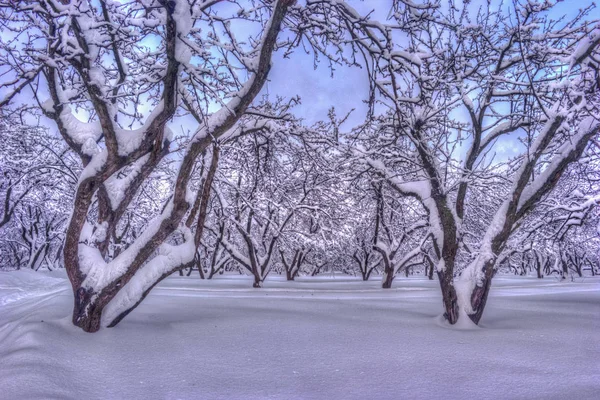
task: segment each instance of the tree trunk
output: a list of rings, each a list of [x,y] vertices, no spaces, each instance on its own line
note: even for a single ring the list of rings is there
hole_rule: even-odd
[[[199,272],[199,275],[201,279],[205,279],[205,274],[203,268],[199,259],[195,263],[197,267]],[[198,258],[198,255],[197,256]]]
[[[453,274],[446,271],[438,272],[439,281],[442,294],[443,303],[445,311],[444,316],[447,321],[451,324],[455,324],[458,320],[459,314],[459,310],[456,291],[453,282]]]
[[[394,279],[394,275],[393,270],[386,268],[384,274],[382,281],[382,288],[384,289],[388,289],[392,287],[392,283]]]
[[[534,252],[535,266],[535,268],[538,280],[543,278],[542,271],[542,263],[537,252]]]
[[[171,119],[178,107],[177,85],[179,64],[175,55],[177,36],[176,22],[173,17],[172,2],[161,2],[166,9],[165,44],[168,62],[163,83],[164,108],[156,115],[135,151],[123,158],[118,152],[118,145],[107,110],[108,103],[103,103],[95,91],[88,91],[103,129],[107,158],[95,172],[84,179],[82,174],[76,190],[71,218],[67,228],[64,249],[64,262],[74,293],[73,323],[87,332],[95,332],[100,328],[103,310],[110,302],[135,276],[156,251],[180,225],[191,206],[187,198],[188,188],[197,158],[202,154],[215,139],[225,134],[236,124],[259,93],[267,79],[281,24],[293,0],[280,0],[275,3],[272,15],[263,35],[261,44],[256,55],[257,62],[251,77],[244,85],[237,98],[226,105],[228,111],[216,118],[201,128],[200,138],[191,142],[183,156],[173,188],[172,207],[160,216],[160,224],[154,232],[144,239],[134,239],[139,246],[132,259],[124,259],[124,273],[113,276],[112,281],[95,289],[83,285],[87,273],[81,268],[79,248],[83,229],[88,219],[93,200],[97,193],[102,197],[101,185],[123,167],[132,164],[133,160],[148,154],[152,157],[164,156],[169,150],[168,142],[162,147],[165,123]],[[152,282],[149,287],[134,298],[129,298],[127,304],[136,302],[125,311],[115,310],[119,314],[109,322],[109,327],[114,326],[141,303],[152,288],[163,279],[181,268],[189,267],[194,262],[186,257],[183,265],[167,270]],[[85,168],[92,158],[83,152],[59,117],[55,117],[59,130],[68,145],[80,155]],[[128,208],[136,191],[148,176],[140,173],[134,182],[129,184],[126,199],[122,200],[119,207]],[[55,104],[56,116],[61,115],[63,105],[59,104],[54,74],[47,74],[53,78],[47,80],[51,97]],[[195,241],[196,249],[203,230],[206,208],[199,212]],[[202,196],[210,195],[210,185],[205,183]],[[108,221],[110,231],[118,222],[118,218]],[[145,163],[152,169],[158,165],[158,161]],[[101,243],[98,247],[102,256],[106,257]],[[156,272],[164,270],[157,267]],[[189,220],[194,222],[190,214]]]
[[[536,267],[537,278],[540,279],[544,278],[543,277],[541,269],[541,265],[539,264],[537,264]]]
[[[253,271],[254,280],[253,285],[254,288],[262,288],[264,279],[259,273],[258,271]]]
[[[478,324],[483,314],[491,286],[492,279],[494,274],[494,261],[488,261],[483,267],[483,282],[475,286],[471,296],[471,305],[474,312],[473,314],[469,314],[470,319],[476,324]]]
[[[72,323],[89,333],[96,332],[101,328],[101,322],[102,312],[104,308],[104,304],[100,304],[98,300],[99,294],[80,287],[75,291],[74,302],[74,308],[72,318]]]
[[[286,268],[285,270],[286,272],[286,280],[289,281],[293,281],[295,280],[295,276],[296,274],[291,271],[293,271],[293,267],[289,269]]]
[[[561,259],[561,269],[562,267],[561,276],[561,280],[565,280],[566,279],[568,274],[568,270],[567,265],[565,261]]]
[[[365,281],[368,281],[370,278],[370,276],[372,273],[376,268],[376,266],[372,268],[370,268],[366,274],[366,279],[362,279]]]
[[[363,281],[368,281],[369,277],[369,275],[366,271],[361,268],[361,276]]]

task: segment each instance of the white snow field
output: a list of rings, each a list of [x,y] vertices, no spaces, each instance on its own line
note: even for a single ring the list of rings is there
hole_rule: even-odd
[[[64,272],[40,273],[21,271],[0,273],[0,399],[460,399],[600,399],[600,279],[590,278],[562,283],[553,278],[496,277],[480,329],[459,330],[445,326],[439,319],[442,308],[437,282],[418,278],[397,278],[391,291],[378,288],[380,282],[337,277],[307,278],[291,283],[275,278],[266,281],[266,289],[251,289],[251,278],[240,276],[219,277],[212,281],[175,277],[166,280],[132,313],[116,327],[88,335],[70,324],[72,297]]]

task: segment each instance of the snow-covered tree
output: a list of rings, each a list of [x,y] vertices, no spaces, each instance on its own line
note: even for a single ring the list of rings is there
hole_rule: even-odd
[[[236,144],[225,149],[227,165],[223,165],[222,172],[225,176],[220,180],[218,192],[222,204],[229,204],[224,212],[230,234],[223,238],[221,242],[233,259],[254,276],[254,287],[261,287],[265,278],[278,261],[282,263],[291,281],[298,273],[312,247],[310,238],[320,233],[323,220],[327,216],[325,190],[332,179],[330,175],[321,173],[315,160],[309,156],[302,135],[304,129],[294,123],[271,123],[269,129],[239,139]]]
[[[470,2],[393,0],[384,16],[377,12],[361,14],[347,1],[140,0],[116,2],[84,0],[0,1],[0,71],[1,143],[14,150],[0,151],[0,227],[3,231],[0,252],[31,268],[64,262],[74,293],[73,324],[89,332],[115,325],[138,305],[158,282],[175,272],[196,269],[205,279],[235,266],[252,275],[257,288],[272,270],[284,270],[289,281],[303,273],[342,272],[368,277],[382,271],[384,287],[390,287],[398,272],[422,267],[430,278],[437,271],[447,321],[480,321],[495,271],[503,265],[525,274],[533,266],[539,277],[556,271],[563,275],[597,271],[598,191],[600,24],[590,17],[593,7],[583,8],[574,18],[551,19],[554,3],[525,0],[473,9]],[[339,119],[332,107],[327,120],[308,125],[292,115],[299,100],[291,92],[286,99],[257,98],[267,82],[274,52],[282,48],[287,58],[297,46],[332,69],[363,67],[370,88],[365,123],[344,131],[350,114]],[[24,117],[52,125],[50,130],[29,130],[23,143],[6,118]]]
[[[272,4],[257,4],[251,9],[237,9],[231,18],[220,18],[213,9],[215,1],[186,1],[145,0],[130,2],[31,0],[19,2],[2,2],[0,10],[4,28],[11,33],[2,38],[2,63],[12,68],[13,79],[1,104],[5,105],[23,89],[28,89],[46,117],[54,121],[62,138],[79,157],[84,168],[79,177],[64,247],[64,263],[75,294],[73,323],[88,332],[97,331],[101,325],[114,326],[137,305],[158,281],[193,261],[200,235],[189,230],[196,219],[188,217],[191,209],[202,219],[208,198],[206,190],[190,191],[188,185],[195,172],[196,161],[215,139],[231,133],[266,81],[282,23],[292,0],[279,0]],[[173,134],[167,124],[181,110],[185,110],[203,122],[188,140],[173,184],[164,189],[171,194],[160,214],[153,218],[127,248],[114,257],[110,257],[109,248],[129,208],[144,182],[171,153]],[[238,21],[254,24],[254,32],[238,41],[234,29]],[[178,231],[184,242],[174,246],[166,242]],[[196,209],[191,208],[199,195],[201,205]]]
[[[372,123],[377,135],[355,151],[366,165],[388,181],[400,195],[416,198],[427,212],[446,317],[452,325],[464,317],[478,323],[483,312],[496,266],[515,228],[552,190],[567,167],[585,153],[591,139],[598,136],[598,81],[600,30],[598,22],[585,20],[591,8],[584,9],[572,20],[554,20],[547,15],[554,3],[519,1],[507,9],[486,7],[472,13],[467,5],[449,1],[446,12],[398,10],[387,23],[363,20],[364,36],[353,35],[354,43],[363,50],[371,79],[375,118]],[[476,213],[482,235],[470,233],[466,228],[474,223],[470,200],[481,190],[487,191],[489,200],[484,218]],[[520,141],[514,157],[501,166],[494,158],[494,149],[507,136]],[[476,245],[464,246],[468,236],[478,238]]]
[[[68,204],[72,198],[79,168],[73,154],[69,152],[67,146],[45,129],[39,126],[26,126],[7,116],[0,123],[0,169],[2,176],[0,180],[0,233],[0,256],[4,262],[3,268],[29,268],[37,270],[42,267],[49,269],[58,268],[62,263],[62,250],[64,238],[64,230],[69,212]]]

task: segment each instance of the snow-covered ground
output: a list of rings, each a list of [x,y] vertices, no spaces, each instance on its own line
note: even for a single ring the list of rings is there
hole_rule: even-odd
[[[70,324],[72,297],[64,272],[40,273],[21,271],[0,273],[0,399],[441,399],[600,399],[600,280],[591,278],[561,283],[552,278],[497,277],[479,330],[456,330],[440,324],[441,300],[436,282],[413,278],[397,278],[392,290],[380,290],[378,281],[363,282],[355,279],[338,277],[308,278],[290,283],[275,278],[266,282],[266,289],[252,289],[249,277],[220,277],[212,281],[175,277],[169,278],[153,291],[144,303],[115,328],[88,335]]]

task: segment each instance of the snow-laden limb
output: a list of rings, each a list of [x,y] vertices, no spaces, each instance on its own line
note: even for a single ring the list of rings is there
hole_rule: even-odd
[[[97,248],[92,246],[85,243],[80,243],[78,251],[79,253],[79,258],[80,268],[82,273],[87,275],[96,268],[107,268],[107,264],[100,252]]]
[[[185,64],[189,63],[192,56],[192,52],[181,39],[188,35],[193,26],[192,12],[188,0],[177,0],[173,14],[173,17],[176,22],[177,36],[175,57],[180,63]]]
[[[485,277],[483,270],[484,265],[489,261],[489,254],[484,254],[482,253],[475,258],[461,273],[459,277],[455,281],[455,286],[457,295],[457,299],[460,309],[468,315],[472,315],[475,311],[472,305],[472,296],[474,291],[477,286],[481,287],[484,283]]]
[[[479,152],[487,148],[489,144],[493,142],[494,140],[507,133],[509,133],[525,125],[525,121],[521,120],[522,121],[507,121],[497,124],[493,128],[489,129],[485,136],[481,140],[479,148]]]
[[[590,116],[579,123],[576,134],[564,142],[542,173],[537,176],[534,181],[528,184],[521,193],[518,204],[518,212],[521,212],[524,206],[529,205],[534,197],[540,193],[546,185],[550,184],[551,179],[556,177],[565,167],[565,163],[571,162],[577,149],[585,145],[591,136],[598,134],[600,130],[600,123],[597,118]]]
[[[7,87],[12,86],[12,89],[5,93],[0,99],[0,108],[1,108],[9,104],[13,98],[17,95],[28,85],[37,77],[42,68],[40,67],[35,70],[30,71],[26,71],[20,75],[11,82],[4,82],[1,87]]]
[[[576,48],[571,55],[569,64],[570,68],[582,63],[586,58],[590,56],[594,49],[597,49],[600,44],[600,24],[596,24],[595,28],[579,42]]]
[[[146,293],[162,278],[174,272],[176,268],[186,265],[192,262],[194,258],[196,249],[193,234],[189,228],[181,227],[181,231],[184,237],[184,242],[179,245],[172,245],[164,243],[157,249],[157,255],[140,268],[120,291],[116,295],[108,304],[105,308],[102,317],[102,325],[106,327],[113,323],[121,314],[131,309],[141,301]]]
[[[403,258],[398,261],[394,267],[394,274],[396,274],[402,270],[407,266],[409,261],[421,254],[422,250],[422,244],[419,244],[406,254],[405,254]]]
[[[494,216],[486,231],[481,243],[479,253],[478,259],[484,263],[495,259],[496,255],[492,247],[492,243],[502,232],[505,228],[508,216],[509,208],[512,204],[512,199],[508,199],[503,202],[494,215]]]
[[[503,201],[501,205],[495,213],[491,223],[488,227],[482,241],[480,252],[486,262],[493,259],[495,256],[492,246],[492,242],[502,233],[508,230],[507,224],[512,224],[514,217],[509,217],[508,213],[514,213],[515,209],[515,197],[520,198],[525,186],[528,175],[532,171],[533,167],[562,124],[565,118],[565,112],[557,112],[558,106],[557,104],[552,112],[552,116],[532,143],[524,160],[515,174],[513,178],[513,182],[509,193],[514,194]]]
[[[131,166],[125,177],[119,179],[119,175],[122,170],[114,174],[108,179],[104,183],[111,205],[113,211],[117,209],[125,197],[125,192],[132,182],[141,172],[142,167],[147,163],[150,157],[149,153],[134,162]]]
[[[124,276],[134,261],[139,255],[141,250],[152,240],[159,230],[164,221],[171,216],[173,208],[173,201],[171,200],[164,209],[163,213],[152,220],[140,236],[124,251],[108,263],[99,261],[96,256],[94,259],[98,261],[89,267],[86,277],[80,286],[100,292],[110,284]]]
[[[364,161],[371,167],[384,177],[392,186],[396,190],[405,195],[417,197],[422,203],[428,213],[429,225],[432,233],[439,249],[443,249],[444,237],[444,232],[442,226],[438,208],[436,203],[431,194],[431,182],[427,179],[416,181],[405,182],[399,179],[380,161],[365,157]],[[443,271],[445,267],[443,263],[438,263],[438,271]]]
[[[251,263],[250,259],[240,252],[235,245],[231,243],[225,238],[223,238],[222,243],[226,250],[231,255],[233,259],[239,263],[250,272],[252,272]]]
[[[122,128],[115,129],[115,134],[118,147],[118,155],[124,157],[129,155],[139,150],[141,145],[146,138],[150,129],[165,109],[165,105],[164,100],[160,100],[158,104],[153,109],[144,122],[142,126],[136,129],[120,129]]]
[[[88,156],[92,156],[98,152],[98,147],[97,143],[103,132],[101,125],[98,121],[84,122],[76,117],[69,106],[65,106],[59,116],[65,131],[74,143],[80,147],[82,153]]]
[[[84,182],[89,179],[96,177],[100,171],[104,169],[106,165],[108,155],[108,151],[104,148],[103,150],[94,154],[89,162],[80,174],[78,180],[78,184]]]

